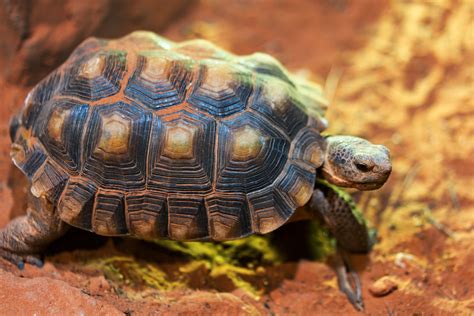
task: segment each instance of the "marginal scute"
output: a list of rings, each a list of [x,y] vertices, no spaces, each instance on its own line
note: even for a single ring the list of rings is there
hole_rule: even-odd
[[[280,193],[286,204],[291,206],[292,209],[305,205],[310,199],[314,186],[316,178],[316,173],[310,169],[306,169],[306,166],[297,164],[297,163],[290,160],[285,168],[285,170],[275,182],[275,187]]]
[[[316,169],[322,166],[324,159],[326,148],[326,142],[323,136],[321,136],[319,132],[313,128],[309,127],[308,128],[304,128],[298,133],[293,141],[292,148],[291,157],[292,159],[309,167]]]
[[[209,215],[209,230],[210,235],[213,240],[228,240],[243,237],[252,233],[251,218],[245,195],[237,193],[235,194],[213,194],[206,197],[206,205]]]
[[[189,196],[190,195],[177,195],[171,194],[168,198],[169,221],[168,226],[169,237],[174,240],[196,240],[208,238],[209,234],[208,229],[208,222],[207,213],[204,207],[204,202],[202,198]]]
[[[26,135],[21,137],[12,145],[10,154],[13,161],[16,166],[26,175],[29,180],[31,180],[35,174],[43,165],[47,159],[47,154],[41,146],[36,144],[32,144],[30,137],[27,132]]]
[[[48,160],[36,173],[31,182],[31,186],[30,190],[32,194],[36,197],[44,196],[51,201],[56,201],[63,189],[69,177],[69,176],[57,167],[51,164]]]
[[[126,196],[126,202],[127,208],[130,233],[134,236],[145,239],[162,238],[168,237],[168,220],[167,201],[166,196],[158,192],[136,192]]]
[[[310,199],[313,192],[313,190],[314,184],[311,183],[307,180],[302,177],[298,176],[294,181],[294,183],[289,192],[290,195],[295,203],[297,207],[301,207],[305,205],[309,200]]]
[[[95,206],[94,208],[92,224],[92,228],[94,232],[100,235],[109,236],[125,235],[129,232],[126,224],[125,213],[124,195],[122,192],[102,190],[99,190],[96,196]]]
[[[285,223],[291,216],[294,209],[280,193],[279,191],[273,188],[273,186],[269,186],[257,191],[248,194],[247,197],[253,219],[254,231],[263,234],[273,231]]]
[[[61,219],[67,223],[73,226],[87,230],[92,230],[92,219],[95,197],[97,191],[97,187],[89,181],[85,182],[84,179],[70,179],[67,184],[58,205],[58,212]]]

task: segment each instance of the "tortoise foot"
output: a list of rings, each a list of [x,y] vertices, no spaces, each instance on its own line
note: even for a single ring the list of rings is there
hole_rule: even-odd
[[[17,254],[5,249],[0,248],[0,257],[1,257],[9,261],[13,264],[16,265],[21,271],[24,267],[26,263],[37,266],[38,267],[43,267],[44,263],[44,262],[40,255],[34,254]]]
[[[347,297],[353,306],[359,311],[364,311],[364,306],[361,288],[361,283],[358,274],[353,269],[351,265],[348,257],[344,250],[339,249],[336,256],[336,272],[338,279],[338,284],[340,289]]]

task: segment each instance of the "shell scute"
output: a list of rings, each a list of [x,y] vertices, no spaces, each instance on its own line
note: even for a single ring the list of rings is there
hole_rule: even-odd
[[[184,195],[169,194],[168,199],[168,217],[169,215],[168,230],[169,238],[176,240],[201,240],[209,237],[208,226],[208,215],[204,205],[204,201],[203,198]]]
[[[45,128],[38,124],[35,133],[39,135],[39,138],[54,160],[71,175],[78,175],[81,169],[82,161],[81,155],[82,139],[89,111],[89,106],[84,103],[77,103],[76,101],[63,99],[59,100],[54,100],[45,106],[41,116],[41,120],[47,123]]]
[[[126,58],[127,54],[125,51],[107,50],[87,55],[79,59],[68,69],[64,73],[64,79],[61,84],[60,93],[61,95],[81,98],[87,101],[94,101],[111,96],[119,92],[121,85],[121,81],[127,69]]]
[[[271,185],[276,178],[281,172],[287,160],[290,143],[286,136],[281,132],[273,127],[270,123],[250,112],[245,112],[238,116],[222,122],[219,127],[218,163],[217,168],[216,190],[220,192],[237,192],[248,193]]]
[[[228,116],[243,110],[247,107],[247,102],[253,89],[253,79],[250,73],[244,68],[221,61],[206,60],[201,63],[199,76],[194,89],[187,101],[190,104],[201,110],[217,117],[223,117]]]
[[[257,83],[257,91],[250,107],[270,121],[276,126],[280,127],[292,140],[297,132],[307,124],[308,118],[304,111],[301,109],[295,96],[297,94],[294,88],[279,80],[259,80]]]
[[[168,222],[167,199],[163,193],[157,192],[151,192],[135,192],[126,196],[126,201],[128,216],[130,234],[145,239],[160,238],[164,238],[168,236]]]
[[[92,222],[95,198],[96,193],[98,189],[96,185],[90,181],[83,181],[84,179],[70,179],[67,184],[58,205],[58,212],[61,219],[73,226],[92,231]]]
[[[141,103],[146,107],[153,109],[160,109],[182,103],[185,98],[187,89],[193,77],[193,62],[188,58],[184,58],[181,56],[164,51],[160,51],[149,53],[143,53],[138,56],[137,67],[132,76],[125,90],[125,94]]]
[[[148,186],[153,189],[164,191],[170,193],[186,192],[190,193],[203,194],[211,191],[213,179],[214,157],[214,148],[216,128],[216,124],[213,119],[202,114],[186,110],[182,110],[177,112],[162,116],[153,121],[153,129],[151,137],[149,165],[149,175]]]
[[[206,197],[206,205],[209,215],[209,232],[214,240],[225,240],[238,238],[249,235],[253,232],[252,227],[252,222],[250,217],[250,213],[245,194],[234,193],[232,194],[213,194]]]
[[[83,150],[84,162],[82,174],[98,183],[102,188],[125,190],[143,188],[146,182],[146,159],[149,133],[150,133],[152,117],[150,113],[145,112],[137,106],[121,102],[113,104],[95,107],[90,117]]]
[[[122,192],[102,190],[99,190],[95,198],[95,202],[92,220],[92,227],[93,231],[100,235],[109,236],[125,235],[128,234],[128,230],[125,215],[124,195]]]

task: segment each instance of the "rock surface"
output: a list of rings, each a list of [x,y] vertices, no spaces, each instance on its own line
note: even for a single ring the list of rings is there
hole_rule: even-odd
[[[0,292],[1,314],[6,315],[122,315],[124,314],[111,305],[102,301],[99,301],[80,290],[71,286],[65,282],[45,277],[39,277],[30,279],[17,277],[10,273],[0,269]]]
[[[192,7],[193,0],[175,0],[171,1],[161,0],[130,1],[92,0],[77,1],[73,0],[64,1],[44,0],[33,1],[22,0],[16,1],[4,1],[0,8],[0,29],[3,45],[0,45],[0,71],[8,81],[15,83],[32,84],[44,77],[52,68],[58,66],[81,41],[89,36],[112,37],[119,37],[137,29],[145,29],[158,32],[173,20],[180,16]]]

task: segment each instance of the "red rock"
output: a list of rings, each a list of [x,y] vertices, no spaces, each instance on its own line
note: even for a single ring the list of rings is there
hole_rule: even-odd
[[[73,287],[62,281],[42,277],[31,279],[17,277],[8,272],[0,270],[0,292],[1,314],[6,315],[111,315],[122,315],[124,314],[109,304],[98,300],[85,294],[79,289]]]
[[[383,276],[375,281],[369,286],[369,290],[371,294],[377,297],[385,296],[396,290],[398,288],[398,284],[397,280],[393,277],[389,276]]]
[[[173,1],[159,0],[128,1],[92,0],[76,1],[72,0],[56,2],[49,0],[38,0],[28,4],[24,1],[12,1],[0,7],[0,32],[2,36],[2,41],[11,45],[0,45],[0,75],[5,75],[9,82],[27,84],[36,83],[67,57],[74,48],[88,36],[110,37],[119,37],[138,29],[144,29],[154,31],[159,31],[167,24],[192,6],[192,0],[177,0]]]

